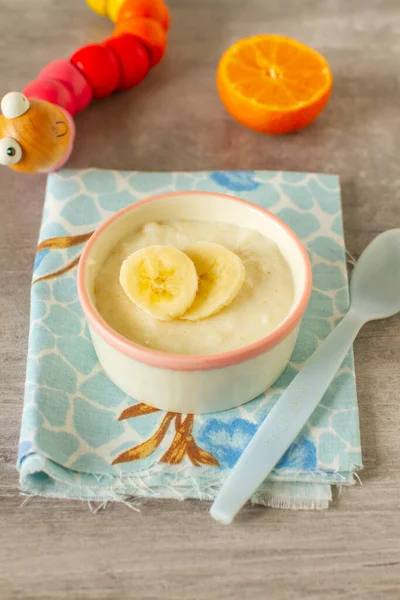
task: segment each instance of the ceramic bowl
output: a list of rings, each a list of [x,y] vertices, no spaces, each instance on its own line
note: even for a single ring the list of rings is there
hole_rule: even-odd
[[[269,388],[285,369],[294,348],[301,320],[306,309],[311,289],[311,267],[305,247],[289,227],[269,212],[243,200],[222,194],[199,192],[180,192],[165,194],[139,201],[121,210],[103,223],[91,237],[83,250],[78,269],[78,292],[83,311],[87,319],[94,347],[104,372],[122,391],[138,401],[166,411],[196,414],[226,410],[250,401]],[[229,352],[204,356],[180,355],[152,350],[131,342],[112,329],[97,312],[94,301],[94,286],[97,272],[115,244],[124,237],[149,222],[158,222],[171,219],[212,221],[228,223],[256,231],[271,239],[278,245],[292,272],[295,293],[291,310],[282,323],[268,335],[251,344]]]

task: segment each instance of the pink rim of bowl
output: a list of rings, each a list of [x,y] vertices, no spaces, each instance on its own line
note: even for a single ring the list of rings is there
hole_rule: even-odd
[[[249,202],[229,195],[207,192],[173,192],[146,198],[124,208],[116,213],[104,222],[93,234],[87,242],[81,255],[78,267],[77,282],[78,295],[84,313],[89,323],[101,338],[119,352],[136,361],[158,368],[182,371],[208,370],[226,367],[247,361],[275,347],[293,331],[300,321],[306,309],[311,292],[312,282],[312,273],[311,266],[307,252],[301,241],[289,226],[268,211]],[[219,196],[244,205],[259,212],[265,217],[272,220],[294,240],[304,264],[305,278],[303,290],[298,300],[282,323],[266,336],[249,345],[228,352],[210,355],[184,355],[168,353],[149,349],[134,343],[116,332],[100,317],[90,299],[86,289],[85,278],[85,265],[94,244],[110,224],[126,213],[136,209],[135,207],[160,199],[188,195],[196,195]]]

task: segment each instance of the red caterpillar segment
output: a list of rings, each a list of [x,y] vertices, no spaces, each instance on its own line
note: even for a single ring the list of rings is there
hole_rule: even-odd
[[[118,37],[112,38],[105,40],[104,45],[112,51],[116,56],[119,62],[120,70],[120,79],[118,89],[125,90],[138,84],[144,79],[150,68],[150,60],[148,51],[145,48],[136,38],[130,35],[123,35]]]
[[[165,53],[167,45],[167,39],[165,31],[157,20],[150,18],[132,18],[125,21],[118,21],[114,30],[113,37],[117,37],[124,34],[130,34],[137,38],[149,50],[151,57],[151,65],[152,67],[159,63],[163,57]]]
[[[24,90],[26,97],[41,99],[60,106],[73,115],[82,110],[90,103],[93,98],[103,98],[118,89],[123,90],[138,84],[143,80],[150,68],[150,54],[136,36],[128,35],[109,38],[100,44],[91,44],[78,49],[72,56],[69,61],[63,59],[52,62],[41,71],[37,79],[28,84]]]
[[[120,80],[120,69],[118,60],[114,53],[108,48],[100,44],[91,44],[78,49],[72,56],[69,61],[78,68],[90,84],[95,98],[102,98],[107,96],[118,88]]]

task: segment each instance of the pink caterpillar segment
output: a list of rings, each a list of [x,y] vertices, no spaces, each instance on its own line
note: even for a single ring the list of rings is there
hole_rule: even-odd
[[[24,90],[24,94],[29,98],[34,98],[44,100],[60,106],[72,116],[84,109],[91,101],[93,97],[93,93],[89,84],[79,70],[67,60],[60,59],[52,62],[43,69],[39,74],[38,78],[27,85]]]
[[[75,99],[70,89],[60,82],[52,79],[40,78],[31,82],[24,88],[23,92],[27,98],[33,98],[43,100],[56,105],[67,111],[70,115],[74,115],[76,111]]]
[[[59,59],[50,63],[43,69],[39,75],[39,79],[42,78],[54,79],[60,82],[70,89],[74,97],[76,112],[80,112],[89,105],[93,98],[93,92],[91,86],[79,70],[70,61],[63,59]]]

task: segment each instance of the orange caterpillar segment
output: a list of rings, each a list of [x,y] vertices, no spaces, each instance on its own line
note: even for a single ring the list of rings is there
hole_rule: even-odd
[[[154,19],[159,22],[165,31],[168,31],[170,24],[170,16],[168,8],[162,0],[125,0],[118,13],[116,22],[125,21],[135,18],[149,18]]]
[[[167,45],[167,39],[165,31],[157,20],[149,18],[134,18],[124,21],[119,21],[116,25],[113,35],[113,37],[117,37],[123,34],[129,34],[134,36],[148,48],[151,56],[151,66],[153,67],[161,61],[165,53]]]
[[[90,8],[100,15],[108,17],[115,23],[121,20],[126,20],[134,17],[143,18],[153,18],[159,21],[163,27],[167,32],[170,20],[168,7],[163,0],[85,0]]]

